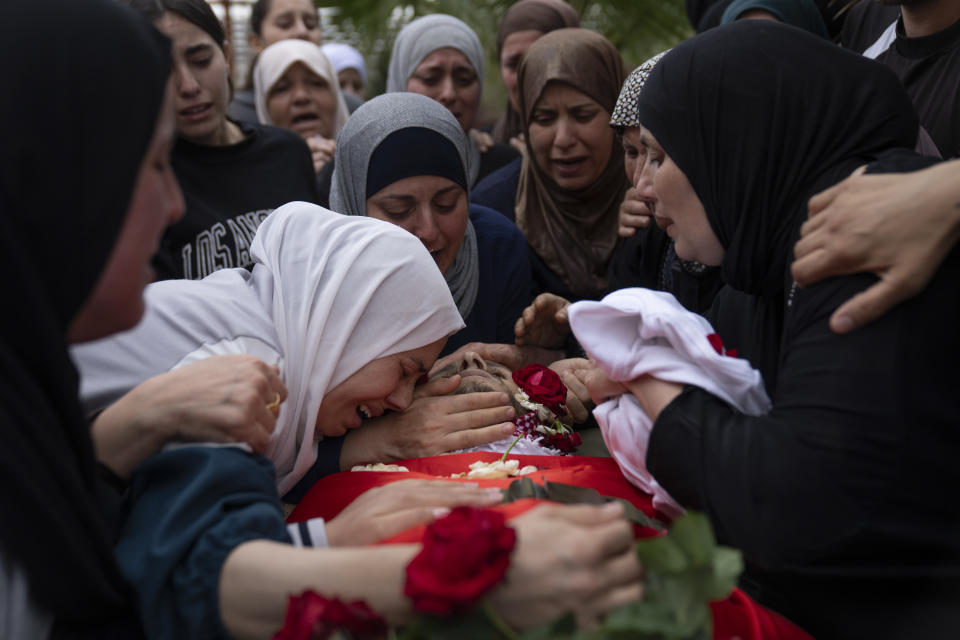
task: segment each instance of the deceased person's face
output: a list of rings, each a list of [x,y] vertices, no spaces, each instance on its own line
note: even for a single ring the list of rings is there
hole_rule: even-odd
[[[475,392],[504,392],[511,398],[511,402],[517,411],[517,415],[521,415],[527,411],[515,403],[514,396],[520,390],[512,378],[512,372],[508,367],[492,361],[485,360],[474,351],[466,351],[460,361],[446,366],[435,373],[432,378],[445,378],[458,374],[462,377],[460,384],[454,393],[461,394]]]

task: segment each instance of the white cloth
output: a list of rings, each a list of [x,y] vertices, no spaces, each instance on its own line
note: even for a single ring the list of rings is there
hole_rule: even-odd
[[[336,138],[349,117],[349,111],[341,91],[337,72],[318,44],[297,39],[286,39],[270,45],[259,55],[254,72],[254,83],[255,105],[258,118],[261,124],[274,125],[267,109],[267,96],[270,90],[290,66],[298,62],[303,63],[314,73],[326,80],[335,102],[334,127],[331,138]]]
[[[289,395],[281,407],[266,455],[276,466],[279,492],[283,496],[306,473],[316,458],[315,427],[324,394],[374,359],[422,347],[455,332],[464,326],[444,279],[418,238],[392,224],[365,217],[342,216],[312,204],[295,201],[276,209],[260,226],[250,249],[254,264],[252,272],[241,269],[221,270],[199,281],[175,280],[151,284],[146,291],[147,313],[135,329],[72,349],[81,375],[81,399],[88,414],[100,410],[143,381],[198,358],[221,353],[252,353],[279,366]]]
[[[323,52],[331,62],[335,71],[339,74],[340,71],[351,68],[357,70],[365,84],[368,81],[365,66],[365,62],[361,53],[355,48],[348,44],[342,43],[326,43],[321,46]]]
[[[771,407],[759,371],[753,369],[747,360],[718,354],[707,336],[716,333],[706,319],[685,309],[672,294],[639,288],[615,291],[599,301],[581,301],[569,306],[569,322],[576,338],[602,371],[613,381],[624,382],[648,374],[661,380],[699,387],[725,401],[738,410],[751,415],[767,414]],[[593,412],[601,429],[605,443],[624,474],[634,485],[653,496],[654,506],[673,518],[684,511],[655,480],[646,467],[646,453],[653,424],[633,395],[625,394],[599,405]]]

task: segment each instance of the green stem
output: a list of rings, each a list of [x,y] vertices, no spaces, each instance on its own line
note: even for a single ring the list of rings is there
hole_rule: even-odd
[[[488,619],[497,631],[509,640],[521,640],[521,636],[510,627],[493,609],[488,602],[484,601],[482,608]]]
[[[516,437],[508,448],[499,460],[500,464],[505,462],[510,452],[515,445],[518,441],[524,434],[522,433]]]

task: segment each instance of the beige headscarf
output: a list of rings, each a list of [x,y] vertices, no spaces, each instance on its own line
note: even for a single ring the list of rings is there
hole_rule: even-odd
[[[255,107],[261,124],[273,124],[266,105],[268,93],[289,67],[298,62],[307,66],[311,71],[324,79],[333,95],[335,104],[334,126],[331,138],[335,139],[349,117],[349,112],[340,88],[338,77],[331,63],[320,47],[314,43],[297,39],[286,39],[270,45],[259,56],[254,72]]]
[[[519,71],[519,99],[526,135],[527,152],[523,160],[516,202],[516,222],[531,246],[550,269],[557,273],[577,298],[600,298],[607,286],[606,272],[609,258],[616,244],[619,207],[628,186],[623,166],[623,153],[619,143],[614,142],[607,166],[597,181],[586,189],[574,192],[560,188],[534,161],[528,129],[532,110],[550,81],[564,82],[588,96],[612,114],[626,73],[619,52],[606,38],[592,31],[577,28],[556,30],[538,39],[527,51]]]

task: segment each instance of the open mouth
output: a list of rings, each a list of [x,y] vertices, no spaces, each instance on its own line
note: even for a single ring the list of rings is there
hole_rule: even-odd
[[[371,413],[369,409],[366,405],[361,405],[357,407],[356,412],[361,418],[362,420],[366,420],[372,417]]]
[[[209,103],[199,105],[193,106],[182,110],[178,112],[178,115],[189,120],[195,120],[205,118],[213,106]]]
[[[551,161],[554,166],[556,171],[561,175],[572,175],[578,173],[586,161],[587,157],[579,157],[575,158],[553,159]]]
[[[319,120],[319,116],[315,113],[305,113],[294,116],[291,121],[291,124],[295,125],[308,123],[309,124],[316,124]]]

